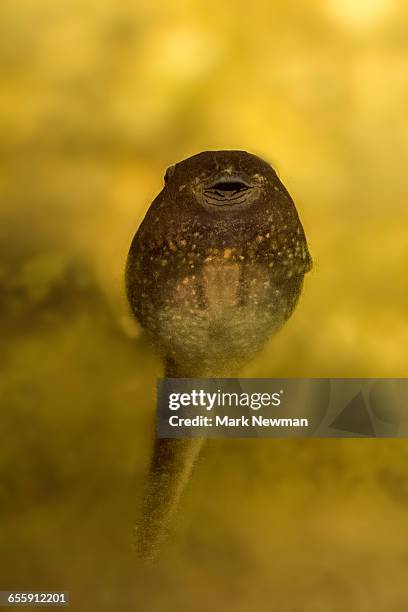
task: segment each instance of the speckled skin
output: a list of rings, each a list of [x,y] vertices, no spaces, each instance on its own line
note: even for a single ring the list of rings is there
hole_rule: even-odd
[[[127,294],[134,314],[151,336],[165,357],[168,374],[188,377],[229,375],[237,371],[291,315],[301,292],[304,274],[311,269],[312,264],[304,232],[293,201],[271,166],[261,159],[244,151],[211,151],[198,154],[175,165],[167,171],[164,188],[151,205],[132,243],[128,258],[126,276]],[[234,191],[234,184],[242,187]]]

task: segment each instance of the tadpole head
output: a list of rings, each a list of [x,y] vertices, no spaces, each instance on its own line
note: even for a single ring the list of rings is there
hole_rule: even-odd
[[[237,214],[257,203],[270,185],[277,177],[271,166],[258,157],[244,151],[209,151],[198,154],[168,168],[164,176],[165,188],[173,198],[183,197],[210,213],[217,215]]]
[[[132,242],[127,263],[126,277],[127,293],[133,311],[171,366],[170,370],[178,375],[219,375],[235,371],[262,347],[292,314],[301,292],[304,274],[313,267],[306,238],[295,204],[274,170],[268,163],[255,155],[242,151],[204,151],[169,167],[164,176],[165,186],[153,202]]]

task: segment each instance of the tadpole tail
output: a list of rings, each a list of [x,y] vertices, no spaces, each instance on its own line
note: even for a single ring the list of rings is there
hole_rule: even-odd
[[[204,438],[172,439],[163,439],[155,438],[154,445],[141,514],[136,533],[136,546],[138,555],[144,562],[153,562],[158,558],[162,545],[167,537],[177,511],[180,499],[190,478],[195,461],[198,456],[204,441]]]
[[[146,484],[139,521],[136,530],[136,548],[139,558],[146,563],[153,563],[158,559],[161,549],[171,530],[179,505],[180,499],[190,479],[196,461],[206,438],[188,438],[172,439],[155,437],[152,450],[151,461]],[[174,363],[166,358],[165,365],[165,377],[170,378],[180,378],[186,376]]]

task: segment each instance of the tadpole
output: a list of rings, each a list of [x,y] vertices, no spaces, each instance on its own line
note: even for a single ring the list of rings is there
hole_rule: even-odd
[[[132,242],[127,260],[126,277],[127,296],[134,315],[150,336],[165,361],[165,377],[202,378],[233,377],[255,355],[292,314],[301,293],[304,276],[313,266],[304,231],[293,201],[272,167],[260,158],[244,151],[204,151],[172,166],[166,171],[164,188],[152,203]],[[139,554],[146,560],[157,556],[203,443],[203,439],[155,439],[137,538]]]

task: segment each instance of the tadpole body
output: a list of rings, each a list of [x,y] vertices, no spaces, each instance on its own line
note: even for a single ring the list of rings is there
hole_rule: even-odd
[[[265,343],[289,318],[300,296],[304,275],[312,266],[304,231],[293,201],[272,167],[260,158],[244,151],[208,151],[190,157],[167,170],[163,189],[153,202],[132,242],[127,261],[126,278],[127,295],[134,315],[151,337],[164,359],[166,377],[231,377],[260,350]],[[141,555],[153,556],[164,535],[200,448],[201,441],[193,440],[156,440],[139,533]]]

